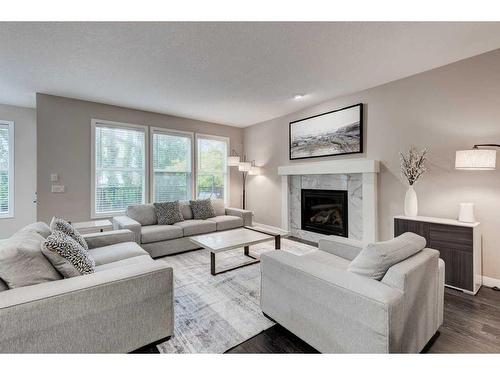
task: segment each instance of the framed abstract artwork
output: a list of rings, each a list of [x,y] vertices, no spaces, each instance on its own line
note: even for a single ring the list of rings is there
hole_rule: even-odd
[[[359,153],[363,153],[363,104],[360,103],[355,105],[294,121],[289,123],[289,156],[290,160]]]

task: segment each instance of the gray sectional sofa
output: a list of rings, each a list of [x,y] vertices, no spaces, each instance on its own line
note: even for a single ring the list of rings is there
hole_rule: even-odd
[[[166,262],[153,260],[135,241],[134,234],[127,229],[108,232],[84,235],[91,256],[96,262],[95,273],[10,289],[4,283],[0,283],[0,353],[126,353],[172,335],[174,324],[173,299],[173,270]],[[34,231],[24,229],[23,239],[18,246],[28,246],[36,252],[44,238]],[[45,223],[36,223],[38,227],[45,226],[44,232],[51,232]]]
[[[183,215],[184,221],[176,223],[172,225],[158,225],[157,218],[153,204],[141,204],[129,206],[126,211],[126,216],[113,217],[113,226],[115,230],[123,229],[127,229],[133,232],[135,237],[135,241],[143,248],[154,258],[173,254],[195,249],[200,247],[189,240],[190,236],[233,229],[244,226],[252,226],[252,212],[245,210],[234,208],[218,208],[218,205],[214,205],[217,216],[204,220],[194,220],[191,208],[188,202],[181,202],[181,211]]]

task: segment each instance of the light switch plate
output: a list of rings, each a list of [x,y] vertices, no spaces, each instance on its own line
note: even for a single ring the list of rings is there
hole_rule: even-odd
[[[52,173],[50,176],[51,183],[52,182],[57,182],[58,180],[58,174],[56,173]]]
[[[64,193],[65,191],[65,186],[63,185],[52,185],[52,190],[51,188],[52,193]]]

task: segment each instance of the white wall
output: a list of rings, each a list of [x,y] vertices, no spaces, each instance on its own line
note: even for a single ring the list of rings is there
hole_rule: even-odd
[[[263,175],[249,178],[247,189],[247,207],[255,211],[255,221],[274,226],[281,226],[281,178],[277,174],[277,166],[298,163],[308,163],[307,159],[296,161],[288,161],[288,125],[291,121],[361,102],[365,104],[365,145],[363,154],[325,158],[321,160],[351,158],[377,159],[381,161],[381,171],[379,175],[379,236],[382,240],[391,238],[393,234],[393,215],[403,214],[403,204],[406,187],[400,176],[399,165],[399,152],[407,150],[410,145],[429,148],[429,172],[416,185],[419,202],[419,215],[456,218],[459,202],[474,202],[476,206],[476,215],[483,228],[483,268],[485,276],[500,279],[500,249],[500,170],[477,172],[454,170],[455,150],[470,148],[474,143],[500,143],[500,49],[491,52],[344,97],[331,100],[295,113],[246,128],[244,135],[244,150],[250,160],[255,159],[258,166],[263,164]]]
[[[34,203],[36,188],[36,110],[34,109],[4,105],[0,104],[0,120],[14,121],[14,149],[15,153],[14,158],[14,172],[15,176],[14,187],[14,218],[0,218],[0,239],[8,237],[22,227],[36,220],[36,203]]]

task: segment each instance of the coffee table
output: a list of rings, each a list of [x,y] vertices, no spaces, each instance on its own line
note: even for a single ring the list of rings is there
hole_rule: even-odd
[[[244,227],[240,228],[190,237],[190,240],[196,244],[210,251],[210,271],[213,276],[260,262],[258,258],[250,254],[249,247],[256,244],[272,240],[275,240],[275,250],[280,249],[281,235],[267,230],[255,227]],[[244,255],[252,259],[252,260],[241,264],[237,266],[216,271],[216,261],[215,254],[234,249],[244,247]]]

